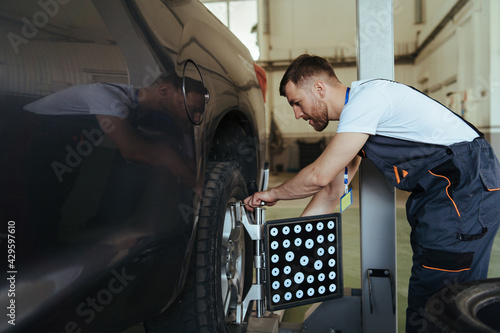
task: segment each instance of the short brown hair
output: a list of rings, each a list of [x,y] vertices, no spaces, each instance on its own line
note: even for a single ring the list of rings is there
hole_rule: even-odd
[[[304,81],[314,76],[326,75],[328,78],[332,78],[338,81],[338,79],[333,68],[327,60],[321,57],[307,54],[302,54],[291,63],[287,69],[280,83],[280,87],[279,88],[281,96],[286,96],[285,87],[290,81],[296,85],[304,83]]]

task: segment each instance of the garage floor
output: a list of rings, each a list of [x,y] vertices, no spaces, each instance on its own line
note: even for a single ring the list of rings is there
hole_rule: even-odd
[[[342,215],[343,260],[344,286],[348,288],[360,288],[360,255],[359,220],[358,179],[354,179],[352,183],[353,191],[353,205],[346,210]],[[410,275],[411,259],[411,249],[409,241],[410,228],[406,220],[405,205],[407,193],[398,191],[396,195],[397,229],[397,282],[398,322],[399,332],[404,332],[405,314],[407,298],[408,280]],[[299,216],[309,201],[309,199],[302,199],[293,201],[281,201],[274,206],[266,209],[266,221]],[[500,277],[500,232],[494,243],[489,272],[489,277]],[[311,305],[307,305],[286,310],[283,317],[283,322],[300,323],[304,321],[304,315]],[[293,176],[293,173],[281,173],[277,174],[271,174],[269,187],[275,187]],[[141,324],[126,331],[122,333],[145,333]]]

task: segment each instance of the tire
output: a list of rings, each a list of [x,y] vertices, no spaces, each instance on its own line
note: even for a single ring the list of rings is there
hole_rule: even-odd
[[[187,278],[183,291],[176,302],[167,309],[165,313],[145,323],[146,332],[151,333],[180,332],[204,332],[208,333],[217,332],[246,332],[246,324],[238,325],[234,324],[236,317],[236,302],[241,302],[251,286],[253,275],[253,244],[241,224],[234,221],[229,213],[229,206],[231,202],[242,200],[247,196],[245,182],[236,164],[231,162],[210,163],[207,168],[207,173],[193,253]]]
[[[445,288],[431,297],[427,303],[425,311],[425,315],[429,320],[429,327],[427,332],[500,332],[500,321],[499,317],[500,309],[500,278],[466,282],[460,284],[452,285]]]

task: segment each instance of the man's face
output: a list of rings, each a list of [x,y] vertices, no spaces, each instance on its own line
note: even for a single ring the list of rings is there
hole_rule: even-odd
[[[205,110],[205,95],[194,91],[189,91],[186,96],[187,108],[189,113],[192,120],[195,124],[199,124],[201,122],[203,114]]]
[[[328,126],[329,121],[328,116],[327,104],[313,94],[312,89],[299,87],[292,82],[288,82],[285,88],[286,96],[289,103],[292,106],[296,120],[301,118],[309,122],[309,123],[316,131],[321,132]]]

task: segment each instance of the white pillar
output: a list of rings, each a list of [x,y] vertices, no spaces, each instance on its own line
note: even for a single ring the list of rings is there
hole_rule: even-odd
[[[362,294],[362,310],[363,332],[397,332],[396,250],[396,233],[395,190],[370,161],[363,161],[360,170],[361,270]],[[357,0],[357,47],[358,79],[381,78],[394,79],[394,54],[393,13],[392,0]],[[393,286],[389,277],[371,277],[371,298],[370,300],[368,281],[369,269],[381,270],[382,274],[387,270],[391,272],[393,279]]]
[[[490,102],[489,108],[490,116],[490,123],[489,123],[491,134],[490,142],[494,149],[497,157],[500,157],[500,22],[498,19],[500,16],[500,2],[497,0],[487,0],[490,6],[489,11],[490,16],[489,20],[490,52],[490,72],[488,97]]]

